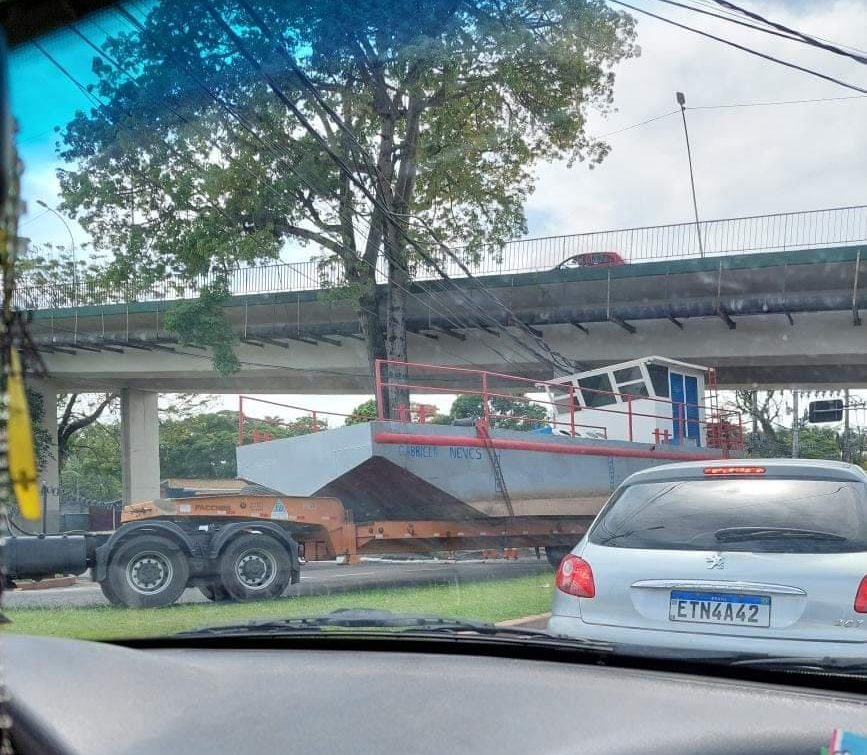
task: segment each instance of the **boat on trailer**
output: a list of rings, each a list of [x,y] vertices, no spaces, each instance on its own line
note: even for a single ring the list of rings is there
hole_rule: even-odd
[[[532,516],[593,516],[620,481],[637,470],[674,461],[714,459],[738,456],[743,444],[739,415],[720,408],[714,370],[664,357],[651,356],[541,382],[517,376],[459,368],[383,361],[376,366],[379,415],[374,421],[329,429],[300,436],[238,445],[238,474],[243,479],[287,495],[339,497],[356,522],[387,519],[433,519],[468,520],[483,517]],[[427,412],[409,411],[447,383],[453,392],[479,397],[480,414],[456,424],[440,424]],[[546,419],[539,419],[539,409],[523,417],[514,411],[508,416],[497,414],[495,398],[508,397],[518,404],[546,407]],[[382,398],[393,386],[387,375],[402,374],[399,386],[410,402],[386,414]]]

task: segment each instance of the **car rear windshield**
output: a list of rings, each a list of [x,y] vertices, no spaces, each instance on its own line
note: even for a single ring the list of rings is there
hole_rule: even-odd
[[[590,543],[625,548],[767,552],[828,553],[867,551],[867,500],[864,483],[820,480],[762,479],[710,479],[646,483],[625,487],[604,509],[589,535]]]

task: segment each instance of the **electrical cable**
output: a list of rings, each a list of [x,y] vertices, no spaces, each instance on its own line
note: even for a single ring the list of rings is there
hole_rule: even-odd
[[[682,29],[719,42],[752,55],[807,74],[863,94],[867,94],[867,89],[863,88],[809,68],[792,63],[758,51],[751,48],[673,20],[627,3],[622,0],[608,0],[610,3],[621,6]]]
[[[676,109],[671,111],[625,127],[600,135],[594,138],[603,139],[628,131],[680,113],[680,109]]]
[[[677,7],[721,20],[727,21],[756,31],[769,34],[793,41],[802,41],[797,37],[792,35],[778,30],[774,30],[770,29],[765,26],[759,26],[737,18],[732,14],[725,15],[693,6],[673,0],[657,0],[658,2]]]
[[[806,44],[853,60],[862,64],[867,64],[867,57],[845,50],[834,44],[822,41],[817,38],[771,20],[759,14],[739,6],[729,0],[711,0],[716,4],[766,25],[777,31],[792,35],[800,41]]]

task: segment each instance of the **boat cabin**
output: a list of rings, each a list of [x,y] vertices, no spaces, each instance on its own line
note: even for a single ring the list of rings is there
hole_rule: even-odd
[[[551,410],[550,416],[553,432],[579,437],[698,447],[707,446],[706,386],[709,370],[703,367],[657,356],[649,356],[555,379],[544,384]]]

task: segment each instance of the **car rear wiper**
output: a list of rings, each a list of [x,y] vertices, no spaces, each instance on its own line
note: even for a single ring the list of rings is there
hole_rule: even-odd
[[[785,527],[755,527],[731,527],[718,530],[713,534],[717,542],[735,542],[756,539],[783,539],[790,538],[810,540],[819,540],[840,542],[849,539],[836,533],[817,530]]]
[[[656,530],[664,529],[665,525],[658,525],[654,526],[623,531],[618,533],[613,534],[602,540],[597,544],[604,545],[619,538],[631,536],[639,533]]]
[[[294,617],[282,619],[253,621],[240,624],[210,626],[181,632],[171,635],[176,638],[266,634],[271,635],[303,633],[316,633],[333,628],[364,630],[371,629],[401,629],[400,634],[409,633],[444,635],[469,635],[493,637],[506,637],[563,642],[610,652],[613,648],[610,644],[585,640],[565,640],[545,630],[512,626],[505,627],[483,622],[417,614],[396,613],[384,610],[366,609],[338,609],[331,613],[317,616]]]

